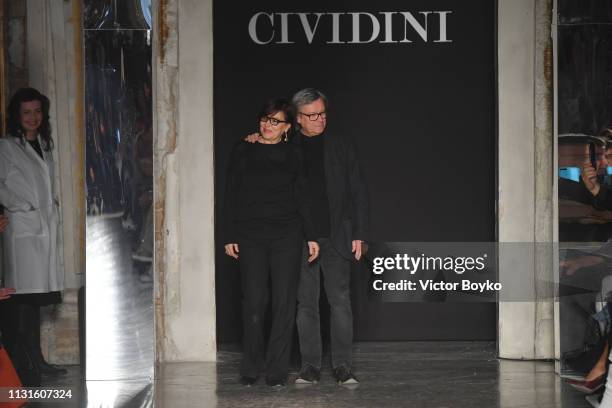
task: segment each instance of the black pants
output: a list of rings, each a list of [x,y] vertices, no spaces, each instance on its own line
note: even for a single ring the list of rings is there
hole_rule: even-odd
[[[287,235],[277,236],[273,238],[243,238],[239,240],[239,260],[242,284],[243,304],[243,358],[241,368],[241,376],[257,377],[264,366],[264,354],[267,378],[283,379],[287,376],[294,328],[297,290],[302,252],[303,238],[301,230],[296,229]],[[271,301],[272,324],[266,353],[264,342],[264,320],[269,296]]]
[[[0,302],[0,328],[2,335],[2,341],[12,361],[23,384],[31,387],[40,386],[40,365],[44,360],[40,345],[40,307],[61,302],[61,296],[59,292],[13,295],[10,299]]]
[[[3,301],[0,307],[0,329],[2,333],[2,339],[8,350],[12,350],[17,343],[22,343],[32,350],[40,350],[40,307],[61,302],[61,296],[59,292],[50,292],[52,293],[28,294],[23,294],[13,295],[10,299]]]
[[[353,322],[350,295],[350,261],[342,257],[333,246],[329,239],[319,239],[320,254],[318,259],[309,264],[305,253],[303,257],[298,295],[298,303],[297,322],[303,366],[307,364],[317,368],[321,368],[321,357],[322,351],[319,306],[320,277],[323,273],[324,286],[330,306],[331,345],[332,367],[344,366],[350,370],[352,361]]]

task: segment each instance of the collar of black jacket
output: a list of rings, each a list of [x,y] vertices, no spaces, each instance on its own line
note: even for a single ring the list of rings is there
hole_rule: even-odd
[[[304,139],[309,137],[301,133],[301,131],[297,131],[291,139],[291,141],[297,144],[301,144]],[[326,132],[324,132],[314,137],[324,137],[326,134]]]

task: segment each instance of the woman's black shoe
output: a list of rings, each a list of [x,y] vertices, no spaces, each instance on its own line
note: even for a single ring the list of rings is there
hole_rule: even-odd
[[[271,387],[282,387],[286,385],[286,378],[281,378],[270,377],[266,378],[266,384]]]
[[[250,386],[255,384],[257,380],[257,378],[245,376],[241,376],[240,380],[240,384],[246,386]]]

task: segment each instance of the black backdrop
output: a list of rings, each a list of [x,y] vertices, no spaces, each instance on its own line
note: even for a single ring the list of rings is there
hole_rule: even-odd
[[[456,1],[452,0],[392,1],[319,1],[299,2],[267,0],[239,3],[217,0],[214,4],[215,195],[217,220],[222,210],[226,170],[231,148],[238,138],[257,129],[256,113],[264,101],[275,96],[290,96],[303,87],[316,87],[326,93],[331,103],[329,127],[352,136],[358,148],[370,194],[372,242],[411,241],[495,241],[495,0]],[[367,300],[368,271],[361,265],[354,267],[352,287],[355,321],[355,335],[357,340],[495,339],[496,304],[379,303]],[[448,43],[438,43],[438,15],[430,15],[428,43],[409,29],[410,44],[325,44],[330,41],[331,24],[322,17],[312,44],[307,44],[297,16],[290,16],[289,38],[294,44],[255,44],[248,35],[249,20],[256,12],[370,12],[411,11],[420,22],[418,11],[452,11],[447,17]],[[233,341],[240,338],[241,329],[239,276],[236,263],[223,254],[222,243],[218,241],[216,256],[217,329],[219,341]],[[342,16],[341,40],[351,40],[350,16]],[[394,39],[403,37],[402,19],[394,24]],[[261,38],[266,38],[265,19],[260,22]],[[368,25],[364,19],[364,38],[369,38]],[[381,38],[385,30],[381,23]]]

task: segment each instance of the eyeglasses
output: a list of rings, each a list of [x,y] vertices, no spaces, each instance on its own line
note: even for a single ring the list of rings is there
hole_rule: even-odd
[[[270,122],[271,125],[275,127],[279,125],[281,123],[287,123],[289,122],[285,121],[270,117],[266,116],[260,118],[260,123],[265,123]]]
[[[308,114],[307,113],[299,112],[299,114],[306,116],[311,121],[315,121],[319,119],[320,116],[322,119],[326,119],[327,114],[324,110],[323,112],[316,113],[312,113]]]

